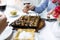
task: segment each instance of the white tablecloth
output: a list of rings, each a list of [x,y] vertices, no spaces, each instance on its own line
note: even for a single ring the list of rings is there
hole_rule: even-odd
[[[56,37],[53,32],[53,24],[56,22],[51,22],[45,21],[46,24],[44,28],[38,31],[40,32],[38,34],[36,31],[35,36],[35,40],[60,40],[60,38]],[[18,16],[17,17],[13,17],[9,16],[9,13],[12,8],[8,7],[7,6],[5,13],[6,17],[7,15],[8,20],[10,23],[9,24],[20,17],[22,15],[24,15],[22,11],[20,10],[19,9]],[[13,9],[14,9],[14,8],[13,7]],[[7,25],[7,27],[8,27],[8,26]],[[9,29],[8,30],[9,32]],[[12,30],[12,29],[11,28],[11,30]],[[15,30],[15,32],[16,32],[16,31]],[[7,35],[6,34],[6,36],[7,36]]]

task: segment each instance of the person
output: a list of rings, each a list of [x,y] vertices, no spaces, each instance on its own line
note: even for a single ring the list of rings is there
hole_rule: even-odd
[[[57,0],[57,4],[58,4],[55,8],[54,10],[49,13],[48,12],[48,17],[51,15],[53,15],[54,18],[57,19],[58,23],[59,21],[59,27],[60,25],[60,0]]]
[[[6,16],[4,14],[0,14],[0,35],[6,27],[8,25]]]
[[[47,9],[47,12],[49,12],[52,11],[56,7],[57,4],[56,2],[56,0],[53,1],[54,3],[52,3],[52,0],[42,0],[42,2],[37,6],[26,4],[26,6],[23,8],[23,11],[24,13],[28,13],[29,10],[35,11],[33,11],[39,13],[39,14],[42,13],[44,10]],[[55,4],[54,4],[55,3]]]
[[[58,18],[58,17],[60,14],[60,0],[57,0],[57,4],[58,4],[55,8],[54,10],[47,14],[50,16],[51,14],[55,17],[53,18]],[[54,2],[53,1],[53,3],[54,3]]]

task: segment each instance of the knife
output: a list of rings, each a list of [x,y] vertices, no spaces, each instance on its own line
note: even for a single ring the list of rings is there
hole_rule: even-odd
[[[43,20],[51,22],[57,21],[57,19],[50,19],[40,18]]]

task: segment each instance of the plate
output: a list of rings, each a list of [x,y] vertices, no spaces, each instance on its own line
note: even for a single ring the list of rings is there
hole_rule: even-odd
[[[33,40],[34,38],[35,29],[18,29],[18,30],[14,38],[15,40],[19,39],[17,40],[25,40],[23,39],[27,40],[30,39],[28,40]]]
[[[58,21],[56,21],[53,25],[52,29],[53,33],[56,37],[60,38],[60,26]]]
[[[18,9],[16,8],[7,6],[6,11],[5,9],[4,14],[8,17],[17,17],[20,13]],[[11,12],[15,13],[16,11],[16,15],[12,15]]]
[[[13,30],[12,31],[12,27],[7,26],[5,30],[4,30],[0,36],[0,40],[2,39],[6,39],[11,35]]]

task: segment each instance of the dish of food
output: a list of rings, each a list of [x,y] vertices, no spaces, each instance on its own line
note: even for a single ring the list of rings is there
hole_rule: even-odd
[[[20,13],[18,9],[13,7],[7,6],[6,10],[4,11],[4,15],[5,13],[7,17],[17,17],[19,14]]]
[[[34,35],[35,29],[18,29],[17,33],[16,34],[14,38],[13,36],[13,40],[18,40],[16,39],[21,40],[34,40]]]
[[[40,17],[38,16],[21,16],[20,18],[12,23],[11,26],[21,28],[35,28],[39,25],[38,24]]]
[[[32,29],[30,28],[35,29],[37,30],[35,31],[37,31],[45,26],[45,21],[40,18],[40,16],[21,16],[20,18],[10,24],[10,26],[11,26],[15,29],[20,29],[18,28],[27,29]]]
[[[10,12],[10,16],[17,16],[17,10],[13,10]]]
[[[9,13],[13,16],[14,16],[18,13],[16,12],[18,11],[14,10]]]

